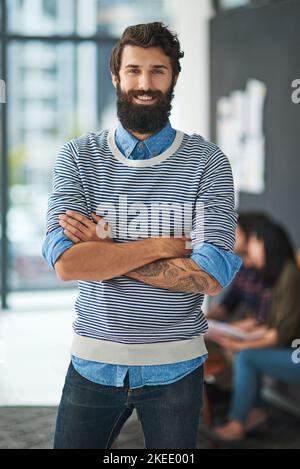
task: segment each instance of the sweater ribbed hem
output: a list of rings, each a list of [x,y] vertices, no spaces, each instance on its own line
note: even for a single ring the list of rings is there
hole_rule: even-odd
[[[72,355],[82,359],[104,363],[133,366],[158,365],[176,363],[193,359],[208,353],[202,335],[185,340],[167,342],[140,344],[127,344],[95,339],[79,335],[74,332],[74,336],[71,351]]]

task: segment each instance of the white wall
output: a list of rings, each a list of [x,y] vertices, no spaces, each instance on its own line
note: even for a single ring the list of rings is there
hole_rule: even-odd
[[[181,60],[182,70],[175,89],[175,97],[171,120],[173,126],[188,133],[196,132],[208,139],[209,133],[209,96],[210,92],[209,81],[209,19],[213,16],[213,11],[210,0],[173,0],[169,3],[173,7],[174,23],[169,27],[177,32],[181,44],[181,48],[186,55]]]

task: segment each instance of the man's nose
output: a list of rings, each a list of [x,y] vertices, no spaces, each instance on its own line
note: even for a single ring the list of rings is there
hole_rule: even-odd
[[[144,90],[145,91],[150,90],[151,88],[151,78],[150,74],[145,72],[146,73],[142,73],[139,78],[139,88]]]

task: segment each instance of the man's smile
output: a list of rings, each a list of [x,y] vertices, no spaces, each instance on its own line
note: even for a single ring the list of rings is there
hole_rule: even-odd
[[[151,97],[144,95],[140,95],[142,96],[134,97],[133,98],[134,102],[138,103],[139,104],[146,105],[150,105],[157,101],[155,97]]]

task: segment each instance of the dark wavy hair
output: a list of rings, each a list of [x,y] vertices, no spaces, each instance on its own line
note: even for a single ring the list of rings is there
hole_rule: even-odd
[[[238,215],[238,219],[237,222],[240,228],[243,232],[245,235],[248,240],[249,236],[257,226],[269,223],[271,222],[271,219],[269,215],[263,212],[257,211],[246,211],[248,212],[243,212]]]
[[[265,250],[265,266],[262,270],[261,274],[264,281],[267,286],[271,287],[275,285],[287,261],[292,261],[296,266],[295,250],[290,238],[285,228],[280,224],[276,222],[272,221],[264,223],[259,223],[254,227],[252,228],[251,233],[255,234],[258,239],[263,241]]]
[[[110,69],[113,74],[119,78],[119,73],[121,65],[122,53],[123,50],[126,45],[131,45],[145,48],[154,47],[160,47],[168,57],[170,57],[173,73],[173,79],[181,70],[181,68],[179,60],[184,57],[184,53],[180,48],[180,44],[176,33],[169,30],[167,26],[160,22],[154,22],[152,23],[135,25],[127,27],[119,40],[113,49],[110,58]]]

